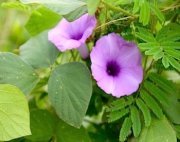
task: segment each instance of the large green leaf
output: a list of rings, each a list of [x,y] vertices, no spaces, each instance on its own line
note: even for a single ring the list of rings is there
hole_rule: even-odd
[[[86,3],[80,0],[20,0],[22,3],[27,4],[35,3],[42,4],[53,11],[60,14],[64,15],[69,13],[82,6],[86,5]]]
[[[57,142],[90,142],[90,139],[85,129],[82,127],[79,129],[73,127],[67,124],[60,120],[57,126],[56,133]]]
[[[35,109],[30,112],[30,119],[31,125],[30,125],[32,133],[32,135],[31,136],[27,136],[26,139],[36,142],[37,141],[45,142],[46,141],[48,142],[52,137],[54,133],[55,123],[55,122],[52,115],[47,111],[45,110],[41,110]]]
[[[28,104],[26,99],[23,93],[16,87],[11,85],[5,84],[0,84],[0,141],[6,141],[31,134],[30,127],[29,113]]]
[[[143,129],[138,141],[139,142],[177,142],[176,135],[175,131],[173,129],[165,117],[162,119],[153,119],[151,124],[150,127],[146,127]]]
[[[36,73],[34,72],[33,68],[20,59],[17,55],[10,53],[0,53],[0,83],[3,84],[11,84],[16,86],[20,88],[24,93],[25,94],[29,94],[36,85],[38,81],[38,77]]]
[[[31,35],[35,35],[47,29],[49,29],[53,27],[60,21],[61,17],[61,16],[53,12],[47,8],[43,7],[38,8],[35,12],[34,10],[30,17],[28,21],[25,26],[28,31]]]
[[[51,43],[48,40],[48,34],[46,31],[42,33],[34,37],[33,37],[20,47],[20,55],[22,59],[35,68],[43,68],[50,67],[55,61],[59,53],[59,52],[55,46]]]
[[[65,18],[69,21],[71,22],[77,19],[83,15],[83,14],[87,13],[87,6],[85,6],[87,5],[83,6],[79,8],[77,8],[77,9],[73,11],[68,14],[62,16]]]
[[[48,89],[50,100],[60,118],[69,124],[76,127],[80,127],[86,112],[91,97],[92,91],[92,85],[90,73],[86,66],[85,65],[81,63],[73,62],[74,63],[69,63],[62,65],[58,66],[53,72],[48,83]]]

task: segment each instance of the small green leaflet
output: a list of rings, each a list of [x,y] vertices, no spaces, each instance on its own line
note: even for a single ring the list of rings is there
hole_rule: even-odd
[[[177,142],[176,134],[171,125],[165,117],[161,118],[163,119],[155,119],[155,118],[153,119],[151,124],[150,127],[145,127],[142,131],[142,132],[139,138],[138,137],[138,142]]]
[[[25,136],[30,135],[31,135],[30,126],[30,121],[29,114],[28,103],[26,99],[24,94],[16,87],[11,85],[5,84],[0,84],[0,127],[0,141],[9,141],[9,140]]]
[[[131,117],[132,125],[133,133],[135,137],[138,137],[141,131],[141,124],[140,117],[138,109],[134,106],[133,106],[129,109],[131,109]]]
[[[30,127],[32,132],[32,135],[25,137],[27,139],[35,142],[36,141],[40,141],[45,142],[50,140],[54,134],[55,124],[55,120],[53,116],[52,117],[51,113],[46,110],[45,110],[34,109],[30,111],[30,125],[31,123]]]
[[[154,35],[147,30],[142,28],[139,28],[139,32],[136,32],[136,36],[140,39],[144,41],[145,42],[139,43],[139,45],[140,49],[145,52],[145,55],[152,56],[153,56],[154,60],[156,60],[156,61],[161,59],[163,64],[165,68],[168,68],[169,66],[170,65],[176,69],[178,71],[180,71],[180,50],[179,52],[180,46],[180,42],[177,41],[180,36],[179,31],[180,26],[179,26],[175,24],[169,24],[161,29],[157,34],[155,38]]]
[[[126,117],[122,125],[122,127],[120,131],[119,137],[119,141],[124,142],[127,138],[131,131],[132,122],[131,119],[132,118]]]

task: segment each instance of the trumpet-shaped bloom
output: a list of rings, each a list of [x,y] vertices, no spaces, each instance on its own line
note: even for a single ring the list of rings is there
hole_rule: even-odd
[[[75,48],[79,48],[80,49],[80,53],[85,54],[87,54],[86,47],[84,46],[87,39],[92,33],[96,25],[96,20],[95,16],[91,16],[87,14],[85,14],[78,19],[72,22],[68,22],[66,19],[62,19],[58,25],[56,27],[49,31],[48,38],[61,52],[68,50]],[[84,56],[88,56],[86,55],[81,55]]]
[[[139,85],[142,81],[143,77],[143,71],[141,63],[141,55],[137,47],[134,43],[125,41],[123,38],[118,35],[114,33],[112,33],[108,35],[103,37],[98,40],[90,55],[91,60],[92,64],[91,66],[92,74],[94,78],[97,82],[98,86],[108,94],[111,94],[116,97],[120,97],[125,95],[129,95],[138,90]]]

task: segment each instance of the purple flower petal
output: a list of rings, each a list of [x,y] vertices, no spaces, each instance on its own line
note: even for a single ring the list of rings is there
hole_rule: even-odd
[[[96,25],[96,20],[95,16],[91,16],[87,14],[85,14],[78,19],[72,22],[68,22],[66,19],[62,19],[58,25],[54,28],[49,31],[48,38],[59,50],[63,52],[64,51],[69,50],[74,48],[78,48],[82,45],[84,45],[87,39],[92,33]]]
[[[91,66],[92,74],[94,78],[97,82],[98,86],[102,89],[107,93],[117,97],[120,97],[125,95],[129,95],[136,91],[138,89],[139,85],[142,81],[143,77],[143,70],[141,64],[141,55],[138,49],[134,43],[131,43],[126,41],[118,35],[114,33],[112,33],[108,35],[103,37],[98,40],[90,55],[91,60],[92,64]]]

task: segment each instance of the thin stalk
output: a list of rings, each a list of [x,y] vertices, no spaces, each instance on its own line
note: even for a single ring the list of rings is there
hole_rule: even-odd
[[[96,30],[104,26],[106,26],[112,24],[116,22],[125,20],[130,19],[134,19],[130,16],[126,17],[125,17],[114,20],[108,22],[101,25],[96,28]]]
[[[114,11],[121,12],[129,16],[136,17],[136,16],[123,9],[120,7],[116,7],[108,3],[103,0],[102,1],[102,3],[108,7],[110,9]]]

